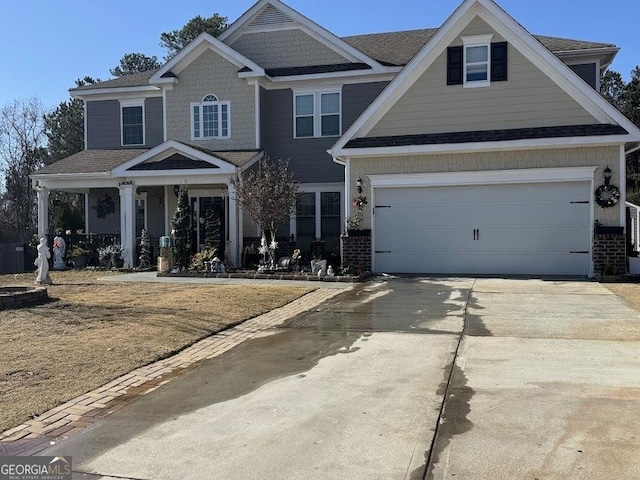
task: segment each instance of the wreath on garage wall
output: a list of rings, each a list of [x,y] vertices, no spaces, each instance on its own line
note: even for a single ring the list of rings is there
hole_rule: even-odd
[[[599,186],[595,192],[595,199],[597,204],[604,208],[612,207],[618,204],[621,196],[618,186],[606,184]]]

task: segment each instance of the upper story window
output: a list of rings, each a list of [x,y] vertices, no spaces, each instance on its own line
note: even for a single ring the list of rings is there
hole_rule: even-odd
[[[462,37],[463,46],[455,47],[449,47],[447,51],[447,85],[464,85],[465,88],[490,86],[491,82],[507,81],[507,42],[491,43],[492,34],[481,35]]]
[[[491,39],[493,35],[480,35],[471,37],[462,37],[464,48],[464,85],[467,87],[475,87],[486,86],[490,84],[490,55]]]
[[[191,103],[191,112],[192,140],[213,138],[226,139],[230,138],[230,102],[226,101],[219,101],[217,97],[212,94],[205,95],[200,103]]]
[[[294,92],[294,138],[300,138],[341,136],[341,91],[331,91]]]
[[[144,130],[144,100],[137,100],[135,101],[121,101],[121,140],[122,146],[145,145]]]

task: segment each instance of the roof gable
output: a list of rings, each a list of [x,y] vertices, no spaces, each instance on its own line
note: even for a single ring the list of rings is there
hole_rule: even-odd
[[[367,136],[381,119],[455,40],[474,19],[479,17],[538,68],[601,124],[618,124],[629,132],[628,141],[640,140],[640,130],[583,81],[517,22],[491,0],[465,0],[402,71],[331,149],[334,155],[341,155],[341,151],[350,140]]]
[[[347,62],[364,63],[374,68],[383,68],[378,62],[351,45],[282,2],[278,0],[260,0],[220,35],[219,39],[227,45],[233,45],[241,36],[248,34],[272,31],[280,31],[298,29],[344,58]]]
[[[221,158],[216,157],[213,153],[207,153],[203,151],[176,141],[171,140],[161,144],[122,164],[112,170],[112,176],[124,176],[129,177],[146,175],[151,171],[156,175],[161,174],[170,175],[177,170],[183,171],[188,169],[192,174],[201,171],[218,174],[234,174],[237,170],[236,166]]]
[[[265,73],[263,68],[208,33],[203,32],[186,47],[179,52],[153,74],[149,79],[150,83],[169,83],[175,81],[175,74],[177,74],[193,62],[203,53],[209,50],[213,51],[240,69],[250,69],[245,71],[240,75],[245,76],[263,76]]]

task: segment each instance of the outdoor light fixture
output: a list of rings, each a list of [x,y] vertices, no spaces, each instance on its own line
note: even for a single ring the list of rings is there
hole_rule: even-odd
[[[176,197],[180,196],[179,195],[180,189],[179,185],[175,185],[173,190]]]
[[[362,180],[359,176],[356,180],[356,187],[359,194],[363,193],[362,192]]]
[[[605,185],[609,185],[610,181],[612,177],[612,171],[608,166],[604,171],[604,175]]]

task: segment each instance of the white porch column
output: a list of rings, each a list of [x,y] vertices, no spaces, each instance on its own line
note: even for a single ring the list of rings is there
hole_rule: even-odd
[[[239,259],[239,245],[238,210],[236,194],[236,189],[232,184],[228,184],[229,212],[228,224],[229,230],[229,240],[230,256],[229,256],[232,266],[236,267],[240,266]]]
[[[135,248],[135,214],[136,186],[129,182],[119,184],[120,202],[121,240],[121,244],[124,251],[124,260],[125,266],[130,268],[135,266],[134,260]]]
[[[38,237],[41,238],[45,236],[48,232],[48,221],[49,199],[49,190],[42,187],[38,187],[37,192],[38,216]]]

